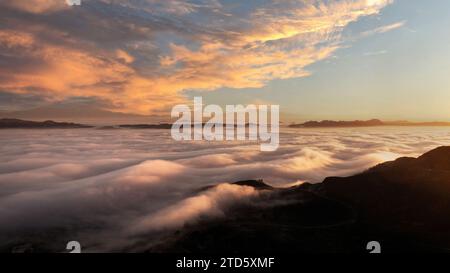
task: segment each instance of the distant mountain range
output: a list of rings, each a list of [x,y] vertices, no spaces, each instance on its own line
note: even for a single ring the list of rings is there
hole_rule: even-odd
[[[142,124],[110,126],[92,126],[83,124],[64,122],[57,122],[50,120],[45,121],[41,122],[37,121],[32,121],[16,119],[9,119],[0,119],[0,129],[18,129],[16,128],[25,129],[47,129],[60,128],[67,129],[71,128],[75,129],[80,128],[95,128],[104,130],[115,129],[170,129],[172,125],[163,123],[159,124]]]
[[[172,128],[172,124],[162,123],[160,124],[139,124],[125,125],[121,125],[117,126],[120,128],[133,129],[170,129]]]
[[[57,129],[82,128],[91,128],[92,126],[85,125],[81,124],[64,122],[56,122],[48,120],[49,121],[40,122],[30,121],[15,119],[0,119],[0,129],[9,129],[20,128],[27,129],[25,128],[34,129],[54,129],[59,128]]]
[[[325,252],[354,253],[368,253],[366,246],[369,241],[379,241],[383,253],[407,252],[450,252],[450,222],[447,218],[450,214],[450,147],[441,147],[416,158],[402,158],[376,166],[363,173],[345,178],[331,177],[318,184],[304,184],[289,188],[272,188],[260,180],[242,181],[234,184],[250,186],[260,191],[259,197],[251,202],[235,206],[225,213],[225,217],[214,220],[206,220],[170,235],[170,239],[148,249],[149,252],[204,253],[252,253],[256,250],[260,253],[321,253]]]
[[[315,128],[338,127],[363,127],[386,126],[450,126],[450,122],[420,122],[398,121],[393,121],[387,122],[376,119],[362,121],[361,120],[349,121],[335,121],[331,120],[315,121],[309,121],[304,123],[298,124],[292,124],[288,127],[295,128]]]
[[[0,111],[0,118],[16,119],[20,119],[36,121],[41,121],[52,120],[60,122],[69,122],[84,123],[96,125],[110,125],[136,123],[136,124],[147,123],[157,123],[164,117],[154,116],[149,116],[143,115],[114,112],[98,108],[98,107],[88,105],[70,104],[56,104],[58,105],[53,105],[26,110],[16,111]]]
[[[87,125],[80,123],[76,123],[72,121],[64,121],[62,122],[50,120],[46,120],[42,121],[38,120],[26,120],[15,118],[0,118],[0,128],[55,128],[59,127],[70,128],[83,128],[96,127],[100,129],[171,129],[173,124],[167,123],[132,123],[128,124],[112,123],[110,119],[104,123],[97,124],[95,123]],[[376,119],[364,121],[357,120],[353,121],[334,121],[330,120],[318,121],[310,121],[299,124],[292,124],[288,126],[291,128],[340,128],[365,127],[388,126],[450,126],[450,122],[419,122],[399,121],[387,122]],[[244,127],[251,126],[247,122]],[[97,118],[95,122],[101,122]],[[203,122],[202,127],[206,124]],[[226,124],[222,124],[222,126],[226,126]],[[234,125],[234,127],[238,127],[238,125]],[[118,113],[119,116],[122,115]]]
[[[0,119],[0,129],[18,128],[29,129],[34,129],[41,128],[39,129],[52,128],[95,128],[103,130],[122,129],[171,129],[173,125],[169,123],[149,124],[127,124],[117,125],[95,126],[87,125],[75,123],[67,122],[57,122],[50,120],[45,121],[41,122],[9,118]],[[245,124],[245,128],[251,125],[249,124]],[[202,127],[206,124],[202,123]],[[226,124],[222,124],[222,126],[226,126]],[[238,125],[234,125],[234,127],[238,127]],[[194,124],[190,126],[194,127]]]

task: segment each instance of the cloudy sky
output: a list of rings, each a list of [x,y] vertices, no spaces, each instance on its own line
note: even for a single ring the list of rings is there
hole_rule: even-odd
[[[150,115],[164,115],[176,104],[188,101],[195,95],[203,95],[206,103],[279,104],[283,112],[297,119],[338,119],[371,118],[425,120],[450,120],[449,62],[450,26],[450,2],[439,0],[256,0],[248,1],[218,0],[82,0],[82,6],[68,6],[64,0],[1,0],[0,8],[0,111],[15,111],[65,103],[72,105],[86,104],[111,111]]]

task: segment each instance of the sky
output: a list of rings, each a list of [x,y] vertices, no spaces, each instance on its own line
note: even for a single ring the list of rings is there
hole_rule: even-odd
[[[66,111],[75,111],[87,107],[123,113],[169,117],[171,108],[177,104],[191,102],[194,96],[203,96],[206,104],[278,104],[286,120],[324,119],[361,119],[378,118],[388,120],[450,120],[450,57],[449,0],[267,0],[240,1],[232,0],[82,0],[81,6],[68,6],[64,0],[24,0],[8,1],[0,0],[0,111],[17,111],[63,105]]]

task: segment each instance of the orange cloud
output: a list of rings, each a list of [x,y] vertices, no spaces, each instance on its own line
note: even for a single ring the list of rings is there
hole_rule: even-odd
[[[27,92],[27,88],[31,86],[36,86],[43,90],[46,90],[56,97],[100,95],[100,96],[109,94],[96,94],[100,90],[93,88],[88,90],[84,87],[94,85],[100,82],[107,82],[124,81],[134,72],[131,68],[121,63],[116,59],[111,56],[96,56],[85,51],[47,44],[41,44],[32,34],[26,33],[2,31],[0,34],[0,44],[4,44],[11,49],[14,49],[30,59],[36,59],[40,62],[37,68],[29,70],[24,69],[18,73],[10,74],[7,68],[0,70],[0,75],[7,79],[2,84],[2,88],[20,93]],[[106,89],[104,92],[110,93]]]
[[[51,12],[55,11],[69,8],[69,6],[67,5],[65,0],[16,0],[12,1],[7,1],[7,5],[14,8],[32,13],[38,13]]]
[[[188,2],[180,6],[178,1],[147,0],[146,2],[130,1],[127,5],[127,13],[118,13],[122,17],[106,16],[88,10],[89,6],[84,10],[86,18],[76,20],[76,16],[63,21],[60,25],[50,22],[53,14],[44,14],[45,19],[41,25],[36,27],[25,26],[23,22],[17,30],[0,30],[0,45],[13,55],[18,53],[21,59],[32,60],[39,63],[39,67],[24,67],[16,69],[0,68],[0,89],[18,93],[36,92],[54,101],[76,96],[100,98],[110,102],[112,110],[148,114],[164,111],[185,100],[181,93],[185,90],[213,90],[224,87],[233,88],[261,87],[271,80],[308,76],[307,66],[332,56],[342,42],[341,33],[344,27],[364,16],[376,14],[393,0],[376,0],[304,1],[274,1],[262,7],[255,7],[249,14],[237,16],[217,1],[213,1],[209,4],[195,4]],[[8,7],[31,13],[56,13],[63,10],[70,16],[64,1],[27,1],[11,1]],[[208,11],[217,16],[206,27],[184,16]],[[113,0],[101,0],[96,4],[109,5],[121,12],[124,7]],[[155,46],[156,34],[168,43],[163,48]],[[101,28],[94,34],[89,33],[89,23]],[[73,30],[73,25],[84,21],[83,29]],[[50,31],[57,42],[41,36]],[[171,19],[153,13],[152,8],[163,14],[169,14]],[[130,34],[131,40],[120,39]],[[115,32],[113,27],[125,27]],[[78,40],[72,35],[83,35]],[[147,49],[139,49],[143,43]],[[111,44],[101,45],[111,40]],[[145,18],[140,14],[145,11]],[[171,39],[174,35],[179,39]]]

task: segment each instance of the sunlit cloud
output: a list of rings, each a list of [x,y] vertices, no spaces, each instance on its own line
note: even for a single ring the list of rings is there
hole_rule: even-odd
[[[0,69],[0,88],[6,92],[24,94],[32,93],[40,95],[51,101],[59,101],[72,97],[93,97],[109,102],[108,107],[112,110],[148,114],[165,111],[177,103],[184,102],[183,90],[209,91],[224,87],[237,88],[261,87],[273,80],[310,76],[308,66],[333,55],[345,41],[341,34],[345,27],[363,17],[377,14],[393,0],[368,1],[364,0],[310,1],[281,1],[277,0],[254,3],[242,3],[237,6],[225,1],[171,1],[149,0],[144,1],[84,0],[81,7],[68,7],[63,1],[55,0],[47,1],[33,0],[6,2],[2,3],[0,37],[1,59],[9,65]],[[377,32],[384,32],[400,27],[402,23],[373,30]],[[245,9],[238,8],[245,5]]]
[[[28,12],[33,13],[45,13],[52,12],[60,10],[68,9],[70,7],[66,3],[66,1],[54,0],[16,0],[14,1],[6,1],[3,5],[14,8],[19,10]]]

